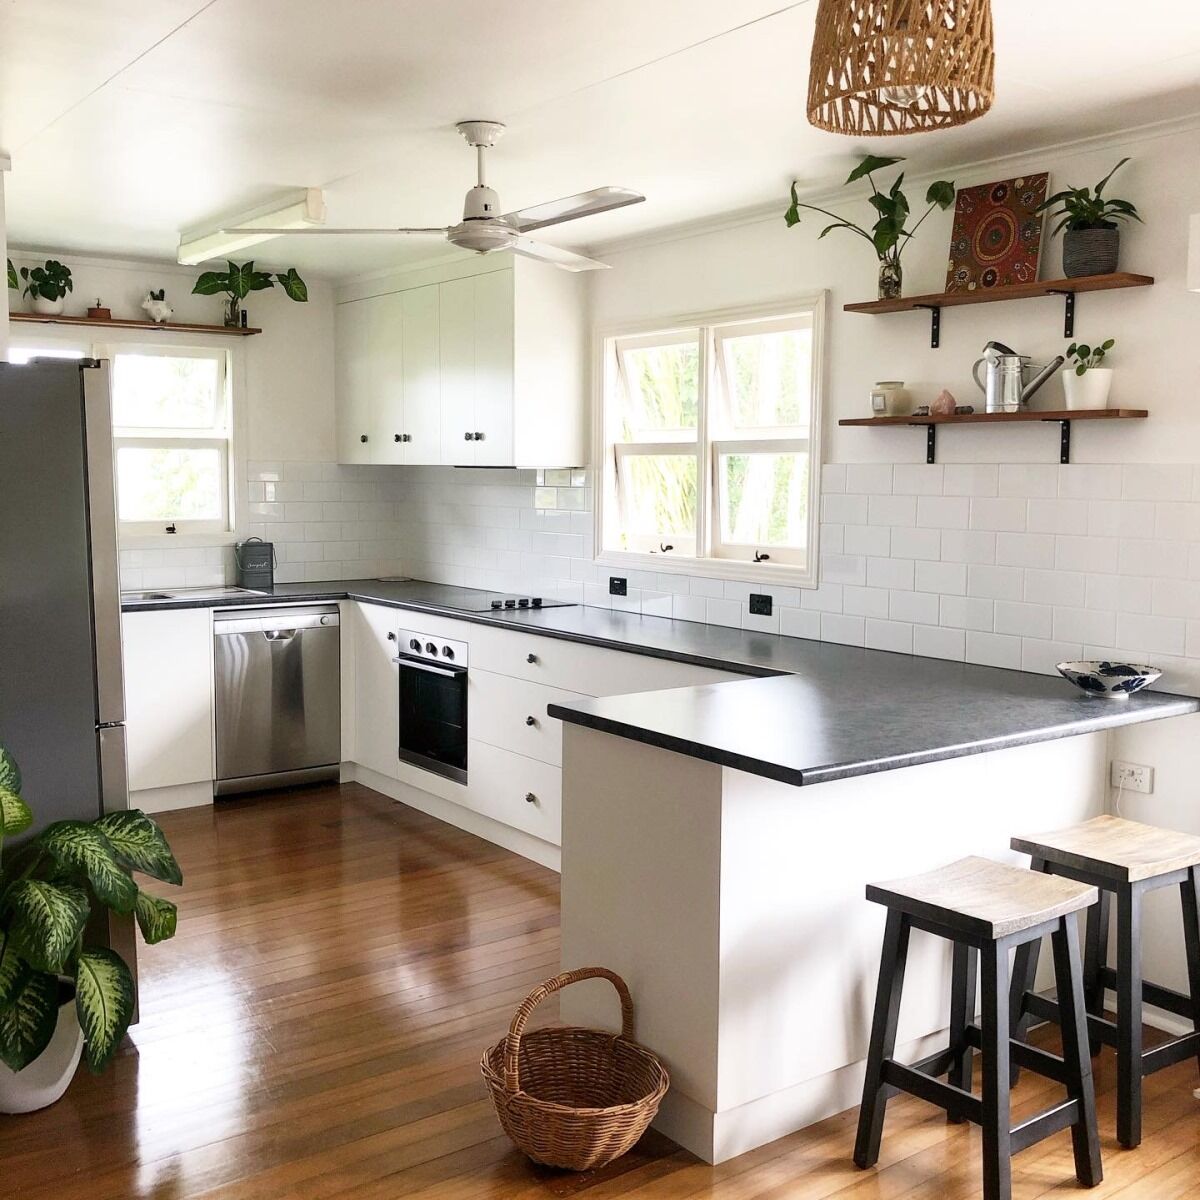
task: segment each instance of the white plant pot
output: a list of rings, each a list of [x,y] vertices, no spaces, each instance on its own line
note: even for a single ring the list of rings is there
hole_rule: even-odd
[[[83,1039],[76,1012],[74,994],[60,1005],[57,1025],[50,1042],[41,1055],[21,1071],[16,1073],[0,1062],[0,1113],[7,1114],[27,1113],[47,1107],[60,1099],[68,1088],[81,1058]]]
[[[55,300],[48,300],[39,295],[33,295],[31,299],[33,312],[42,315],[55,316],[63,314],[65,300],[62,296]]]
[[[1106,409],[1108,404],[1113,372],[1113,368],[1091,368],[1082,375],[1077,375],[1073,369],[1069,369],[1062,377],[1064,389],[1066,408],[1072,410]]]

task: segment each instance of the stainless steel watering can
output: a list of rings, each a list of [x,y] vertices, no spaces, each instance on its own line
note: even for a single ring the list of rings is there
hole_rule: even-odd
[[[986,412],[1019,412],[1037,390],[1055,373],[1065,360],[1061,355],[1045,366],[1032,364],[1028,356],[1021,355],[1002,343],[991,341],[985,346],[983,356],[973,364],[972,373],[976,383],[986,396]],[[980,366],[985,367],[985,378],[980,378]],[[1026,382],[1026,372],[1034,373]]]

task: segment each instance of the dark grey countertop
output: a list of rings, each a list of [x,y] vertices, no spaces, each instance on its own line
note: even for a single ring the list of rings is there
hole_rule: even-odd
[[[239,607],[351,599],[591,644],[765,678],[595,700],[548,709],[560,719],[793,784],[811,784],[1200,711],[1200,698],[1148,691],[1119,701],[1088,697],[1060,678],[583,606],[509,612],[468,613],[452,607],[454,599],[472,597],[472,591],[425,583],[356,580],[276,585],[271,595],[220,599],[125,600],[124,612],[191,607]]]

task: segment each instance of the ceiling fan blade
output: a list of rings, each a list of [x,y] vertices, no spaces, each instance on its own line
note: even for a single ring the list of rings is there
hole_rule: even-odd
[[[521,233],[642,202],[646,196],[629,189],[611,186],[596,189],[506,214],[500,218],[511,225]]]
[[[574,272],[608,269],[610,265],[558,247],[552,246],[524,237],[518,237],[510,248],[515,253],[523,256],[552,264],[566,270]]]
[[[232,228],[219,230],[220,234],[253,234],[277,236],[381,235],[391,235],[446,236],[448,227],[426,228],[323,228],[266,228],[246,229]]]

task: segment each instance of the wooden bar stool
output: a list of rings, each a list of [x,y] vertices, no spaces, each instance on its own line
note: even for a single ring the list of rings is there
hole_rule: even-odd
[[[1079,938],[1073,914],[1097,902],[1097,888],[971,856],[930,873],[866,887],[867,898],[889,908],[854,1157],[859,1168],[877,1163],[887,1102],[895,1092],[906,1092],[944,1108],[953,1122],[972,1121],[983,1128],[983,1200],[1010,1200],[1012,1155],[1056,1132],[1071,1127],[1077,1179],[1086,1187],[1096,1186],[1102,1178],[1091,1066],[1088,1047]],[[908,1066],[893,1059],[910,930],[916,928],[954,944],[949,1048]],[[1063,1057],[1010,1040],[1008,998],[1009,953],[1012,948],[1040,940],[1046,933],[1052,936],[1056,978],[1063,1002]],[[1066,1086],[1067,1099],[1013,1128],[1010,1113],[1010,1067],[1015,1062]],[[982,1099],[971,1093],[972,1050],[982,1050]],[[982,957],[982,1019],[974,1024],[977,960]]]
[[[1102,1043],[1116,1048],[1118,1059],[1117,1140],[1130,1149],[1141,1143],[1142,1078],[1200,1053],[1200,838],[1110,816],[1101,816],[1075,826],[1039,836],[1012,838],[1012,848],[1031,855],[1033,870],[1093,885],[1099,889],[1099,899],[1088,915],[1084,977],[1089,1033],[1094,1053]],[[1147,892],[1178,883],[1182,904],[1189,996],[1143,980],[1141,964],[1142,901]],[[1039,946],[1035,941],[1022,947],[1014,964],[1011,1003],[1012,1035],[1021,1039],[1032,1018],[1059,1021],[1059,1004],[1033,993]],[[1142,1001],[1191,1021],[1193,1032],[1146,1051],[1142,1045]],[[1117,913],[1117,969],[1108,967],[1108,938],[1111,901],[1115,898]],[[1104,1018],[1105,989],[1114,988],[1117,999],[1117,1021]]]

